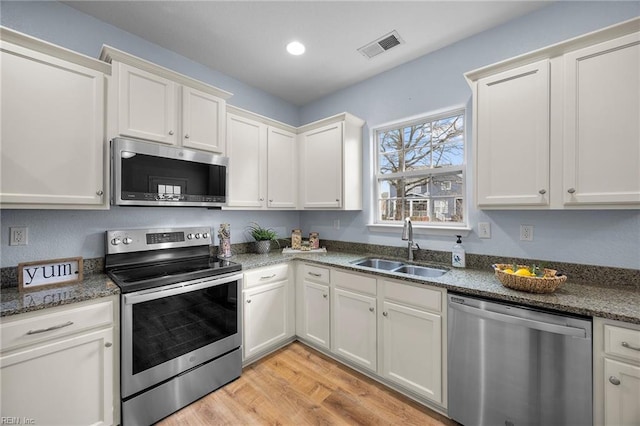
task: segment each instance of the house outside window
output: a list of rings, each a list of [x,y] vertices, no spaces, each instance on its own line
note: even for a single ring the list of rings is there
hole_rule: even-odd
[[[374,129],[376,149],[375,172],[377,182],[376,224],[389,224],[400,223],[408,216],[417,225],[429,226],[429,225],[458,227],[466,225],[465,208],[465,112],[463,108],[443,113],[423,117]]]

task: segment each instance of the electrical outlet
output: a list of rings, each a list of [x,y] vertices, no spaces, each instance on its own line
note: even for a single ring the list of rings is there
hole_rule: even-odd
[[[532,225],[520,225],[520,240],[523,241],[533,241],[533,236],[534,226]]]
[[[28,227],[10,227],[10,240],[9,245],[13,246],[28,245]]]
[[[490,239],[491,237],[491,228],[490,223],[486,222],[479,222],[478,225],[478,237],[482,239]]]
[[[339,230],[340,228],[340,221],[339,219],[335,219],[333,222],[333,227],[335,230]]]

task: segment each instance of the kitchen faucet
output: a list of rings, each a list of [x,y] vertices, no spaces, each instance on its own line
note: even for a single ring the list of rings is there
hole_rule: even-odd
[[[409,217],[406,217],[404,223],[402,235],[402,240],[408,241],[408,260],[412,262],[414,258],[413,251],[419,249],[418,243],[414,244],[413,237],[413,232],[412,225],[411,221]]]

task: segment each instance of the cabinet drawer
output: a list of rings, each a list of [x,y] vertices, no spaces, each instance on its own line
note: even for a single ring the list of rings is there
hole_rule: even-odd
[[[273,266],[261,268],[252,271],[244,272],[244,288],[248,288],[280,281],[287,280],[288,278],[288,264],[282,264]]]
[[[604,325],[604,345],[605,353],[609,355],[613,355],[628,359],[636,362],[640,362],[640,330],[636,330],[610,325]]]
[[[436,312],[442,312],[442,303],[443,291],[429,288],[412,286],[407,284],[389,281],[384,280],[384,295],[385,299],[393,300]]]
[[[375,296],[377,292],[376,289],[376,279],[374,278],[351,273],[348,273],[336,270],[332,270],[332,282],[338,287],[353,290],[362,293],[369,294]]]
[[[0,327],[1,333],[1,351],[5,352],[16,348],[76,333],[80,331],[113,324],[114,301],[110,300],[97,303],[86,304],[81,306],[71,305],[74,307],[54,308],[56,312],[50,312],[46,310],[33,314],[23,314],[2,323]]]
[[[303,279],[310,279],[310,280],[322,283],[329,284],[330,280],[329,269],[321,267],[314,266],[307,264],[303,264]]]

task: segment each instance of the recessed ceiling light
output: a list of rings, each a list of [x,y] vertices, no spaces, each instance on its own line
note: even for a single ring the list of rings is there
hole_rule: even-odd
[[[294,55],[301,55],[306,51],[305,46],[301,43],[297,41],[293,41],[286,46],[287,51],[291,54]]]

